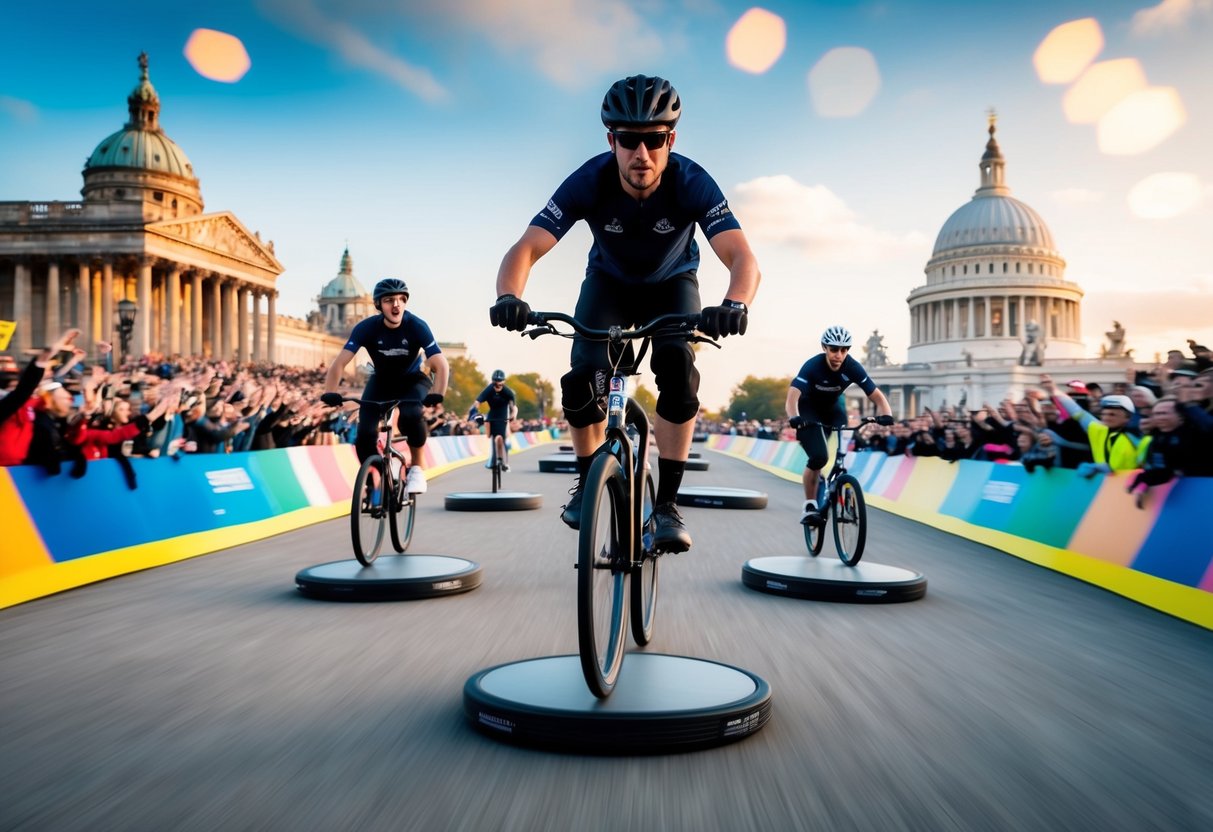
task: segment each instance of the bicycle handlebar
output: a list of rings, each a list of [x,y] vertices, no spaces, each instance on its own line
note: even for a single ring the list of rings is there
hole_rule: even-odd
[[[822,423],[814,420],[809,420],[805,419],[802,424],[806,427],[815,426],[826,428],[833,430],[855,430],[866,424],[876,423],[876,417],[864,416],[855,425],[845,424],[842,425]]]
[[[720,346],[715,340],[696,333],[701,317],[699,313],[673,313],[662,315],[635,329],[625,329],[617,324],[602,330],[587,326],[571,316],[560,312],[546,312],[532,311],[528,317],[527,323],[534,327],[521,333],[533,339],[546,334],[553,334],[571,337],[569,333],[561,332],[551,325],[554,321],[568,324],[576,334],[591,340],[606,341],[617,344],[625,341],[657,336],[682,336],[687,340]]]
[[[343,396],[341,401],[365,405],[376,405],[385,408],[397,407],[406,404],[421,404],[421,400],[417,399],[398,398],[379,401],[366,400],[355,397]]]

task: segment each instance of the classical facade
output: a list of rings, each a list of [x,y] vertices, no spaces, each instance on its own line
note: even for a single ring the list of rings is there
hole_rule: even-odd
[[[358,322],[376,313],[371,293],[367,291],[353,274],[353,263],[347,246],[342,255],[338,274],[324,286],[316,301],[318,306],[317,325],[326,332],[344,338]]]
[[[1122,354],[1086,359],[1081,334],[1081,287],[1065,279],[1065,263],[1045,222],[1033,208],[1009,195],[1003,154],[995,138],[995,119],[990,115],[989,138],[979,163],[980,183],[972,198],[945,220],[924,270],[927,282],[911,290],[907,299],[911,323],[907,363],[868,368],[899,414],[918,414],[923,407],[966,403],[972,408],[1022,396],[1024,388],[1036,386],[1043,371],[1062,381],[1074,378],[1099,382],[1109,389],[1114,382],[1123,381],[1132,358]]]
[[[137,308],[128,353],[136,357],[151,353],[204,355],[234,360],[266,360],[276,356],[276,280],[283,271],[270,242],[264,242],[228,211],[206,213],[197,175],[185,153],[160,128],[160,100],[149,79],[147,55],[139,55],[140,80],[127,98],[129,119],[121,129],[101,141],[85,162],[81,202],[0,202],[0,318],[18,322],[8,351],[17,356],[47,343],[68,325],[80,328],[84,347],[103,340],[118,343],[116,312],[120,300],[133,301]]]

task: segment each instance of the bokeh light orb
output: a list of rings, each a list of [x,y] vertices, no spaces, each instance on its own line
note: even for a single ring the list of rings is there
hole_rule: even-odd
[[[1150,87],[1125,97],[1098,120],[1097,137],[1099,149],[1108,155],[1130,155],[1142,153],[1152,149],[1177,131],[1186,121],[1186,111],[1178,91],[1172,87]]]
[[[1033,63],[1039,78],[1044,84],[1068,84],[1080,75],[1104,48],[1104,38],[1099,24],[1093,17],[1068,22],[1053,29],[1042,41],[1033,55]]]
[[[237,82],[245,75],[251,66],[251,61],[240,39],[230,34],[210,29],[200,28],[192,32],[185,46],[184,53],[191,66],[202,76],[212,80],[229,83]]]
[[[1131,188],[1127,195],[1127,202],[1132,213],[1139,218],[1156,220],[1169,219],[1198,207],[1204,200],[1203,187],[1198,177],[1190,173],[1174,172],[1162,172],[1146,177]]]
[[[780,16],[761,8],[755,7],[745,12],[731,28],[726,39],[726,54],[728,62],[736,68],[755,74],[766,72],[781,56],[786,46],[786,24]]]
[[[1068,121],[1074,124],[1093,124],[1117,104],[1134,93],[1146,89],[1148,85],[1144,71],[1136,59],[1127,58],[1100,62],[1091,65],[1069,89],[1063,98],[1063,110]]]
[[[844,118],[856,116],[864,111],[875,97],[881,86],[881,78],[875,57],[869,50],[858,47],[838,47],[827,52],[808,73],[807,82],[811,99],[815,110],[820,116],[828,118]]]

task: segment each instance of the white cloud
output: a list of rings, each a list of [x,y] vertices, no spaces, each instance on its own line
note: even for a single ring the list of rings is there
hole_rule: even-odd
[[[374,43],[353,25],[328,13],[311,0],[261,0],[260,7],[269,18],[280,25],[330,49],[351,65],[363,68],[380,75],[421,98],[431,102],[441,101],[448,96],[447,89],[438,82],[430,71],[384,49]]]
[[[915,255],[925,262],[929,256],[930,241],[921,233],[914,232],[900,236],[863,224],[856,213],[824,185],[806,186],[785,175],[760,178],[736,185],[731,202],[739,217],[743,218],[746,234],[758,241],[770,242],[795,248],[811,262],[842,264],[868,264]]]
[[[1136,12],[1131,20],[1131,30],[1138,35],[1150,35],[1169,30],[1182,28],[1195,13],[1207,13],[1213,9],[1213,0],[1163,0],[1159,4]]]
[[[1083,205],[1101,202],[1104,197],[1104,192],[1081,188],[1066,188],[1051,192],[1050,197],[1056,202],[1069,205]]]
[[[0,111],[7,114],[16,121],[27,124],[36,121],[38,116],[38,109],[32,102],[5,95],[0,95]]]

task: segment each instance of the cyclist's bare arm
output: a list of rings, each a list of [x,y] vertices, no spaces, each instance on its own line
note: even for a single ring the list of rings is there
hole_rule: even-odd
[[[428,359],[429,365],[434,374],[434,380],[432,391],[434,393],[445,395],[448,386],[449,378],[449,364],[445,356],[441,353],[437,353]]]
[[[344,369],[355,356],[355,353],[343,348],[334,359],[326,373],[324,388],[325,392],[337,392],[340,380]]]
[[[756,259],[743,232],[739,229],[731,229],[718,233],[709,239],[709,243],[719,259],[729,269],[730,283],[724,297],[750,305],[756,293],[761,277]]]
[[[892,416],[892,412],[891,407],[886,397],[878,387],[873,393],[868,396],[869,400],[875,405],[878,415]]]
[[[790,386],[787,395],[785,403],[785,413],[789,419],[798,415],[799,411],[799,400],[802,392],[798,389]]]
[[[536,262],[553,248],[558,241],[550,232],[537,226],[528,226],[522,236],[506,253],[499,268],[496,285],[497,295],[511,294],[517,297],[522,297],[531,269]]]

